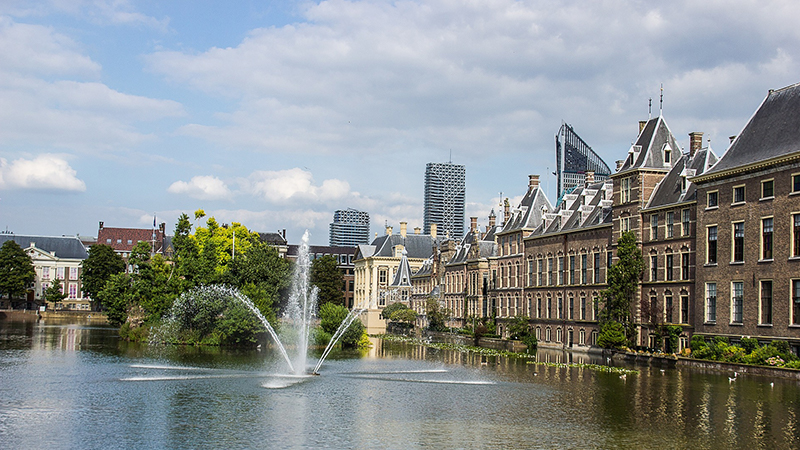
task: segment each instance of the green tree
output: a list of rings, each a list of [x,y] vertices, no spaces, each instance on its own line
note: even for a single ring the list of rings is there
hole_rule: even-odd
[[[339,305],[343,305],[344,299],[342,288],[344,281],[342,273],[335,258],[330,255],[326,255],[321,258],[317,258],[312,262],[310,272],[310,282],[319,289],[318,296],[318,304],[333,303]]]
[[[319,311],[320,323],[320,327],[328,334],[333,335],[345,319],[349,313],[346,307],[332,303],[326,303],[321,306]],[[343,347],[357,347],[364,331],[364,327],[360,319],[356,319],[343,334],[339,341]]]
[[[395,312],[405,310],[410,308],[408,306],[400,302],[395,302],[386,306],[381,312],[381,317],[384,319],[391,320],[391,317]]]
[[[124,272],[125,268],[125,263],[121,256],[114,251],[112,247],[102,244],[96,244],[89,247],[88,256],[82,263],[82,270],[81,277],[82,289],[89,297],[92,301],[96,301],[98,293],[103,289],[106,283],[112,275]]]
[[[69,295],[63,291],[62,284],[60,279],[56,278],[45,290],[43,294],[43,298],[45,302],[52,303],[54,306],[58,303],[62,302]]]
[[[19,297],[23,296],[27,293],[29,285],[35,281],[35,272],[31,258],[25,252],[14,240],[8,240],[0,248],[0,295],[6,294],[10,301],[14,296]]]
[[[638,297],[639,283],[645,267],[641,252],[636,243],[635,233],[629,231],[622,234],[618,241],[617,250],[618,261],[608,269],[608,288],[601,293],[604,303],[600,313],[601,331],[603,323],[610,322],[615,322],[622,325],[625,336],[629,343],[633,340],[636,330],[634,310],[636,306],[636,301]]]
[[[239,288],[246,294],[268,319],[275,316],[274,310],[280,301],[282,293],[288,288],[290,282],[291,268],[291,263],[284,258],[281,258],[276,248],[263,242],[258,242],[242,254],[237,254],[236,258],[229,264],[227,270],[221,277],[222,282]]]
[[[515,316],[511,321],[508,326],[508,330],[510,339],[515,340],[521,340],[529,334],[529,321],[528,317],[524,316]]]
[[[390,316],[390,320],[393,322],[398,322],[407,324],[408,328],[412,328],[414,323],[416,320],[418,315],[414,310],[410,308],[394,311]]]
[[[432,331],[447,331],[448,328],[446,324],[447,320],[453,315],[450,310],[441,306],[437,300],[433,298],[428,298],[426,302],[426,314],[428,322],[428,329]]]
[[[97,298],[105,311],[107,315],[109,323],[115,326],[120,326],[127,321],[129,305],[131,301],[132,281],[130,275],[123,273],[119,273],[111,276],[102,290],[97,294]]]

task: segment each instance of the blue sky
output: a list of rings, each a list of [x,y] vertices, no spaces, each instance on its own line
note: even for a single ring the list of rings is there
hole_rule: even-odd
[[[664,85],[663,115],[681,144],[688,147],[688,132],[703,131],[717,154],[724,154],[730,136],[739,132],[769,90],[800,82],[800,4],[792,1],[559,2],[543,1],[234,1],[6,0],[0,3],[0,227],[19,234],[96,235],[99,220],[108,226],[149,227],[154,214],[172,230],[179,214],[202,208],[223,223],[238,221],[258,232],[286,229],[290,242],[298,242],[305,228],[311,231],[313,244],[326,244],[333,211],[350,207],[370,212],[373,232],[382,232],[383,224],[421,226],[424,164],[452,160],[467,167],[467,216],[478,216],[481,225],[502,194],[516,201],[525,193],[528,174],[540,174],[552,198],[554,189],[554,134],[565,120],[613,167],[636,137],[637,121],[647,118],[649,97],[657,114],[660,84]]]

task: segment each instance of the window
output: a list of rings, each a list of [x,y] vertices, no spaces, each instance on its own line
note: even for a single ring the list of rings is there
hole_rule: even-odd
[[[681,253],[681,280],[690,280],[690,264],[689,253]]]
[[[572,254],[569,258],[570,271],[569,278],[569,284],[575,284],[576,259],[577,258],[573,255]]]
[[[537,298],[537,318],[542,318],[542,300],[541,298]]]
[[[657,240],[658,238],[658,216],[657,214],[653,214],[652,216],[651,214],[650,235],[650,239],[653,240]]]
[[[64,280],[65,274],[65,268],[63,267],[57,267],[56,270],[56,278],[60,280]]]
[[[665,147],[664,152],[664,163],[667,164],[667,165],[671,163],[671,150],[669,147]]]
[[[621,232],[627,232],[631,230],[631,218],[629,217],[622,217],[621,219],[620,217],[620,222]]]
[[[526,283],[527,287],[532,285],[534,280],[533,271],[534,261],[528,258],[527,263],[527,279]]]
[[[674,212],[671,211],[666,213],[666,237],[671,239],[674,235]]]
[[[379,282],[383,284],[385,284],[387,281],[387,271],[384,269],[383,269],[379,271]]]
[[[673,322],[672,316],[673,308],[673,298],[671,294],[667,293],[665,296],[664,308],[665,322],[669,323]]]
[[[553,298],[549,297],[547,299],[547,319],[552,318],[552,299]]]
[[[42,270],[42,279],[44,279],[46,280],[50,278],[50,267],[43,267]]]
[[[579,332],[579,344],[581,345],[585,345],[585,337],[586,333],[584,329],[581,329]]]
[[[733,188],[733,202],[734,204],[743,203],[745,202],[745,186],[743,185],[741,186],[737,186]]]
[[[792,256],[795,257],[800,257],[800,214],[793,214],[792,217],[793,226],[792,227],[792,239],[793,243]]]
[[[673,281],[673,256],[672,254],[668,254],[666,255],[665,280],[668,281]]]
[[[771,180],[766,180],[761,182],[761,198],[764,199],[774,198],[774,180],[770,179]]]
[[[628,177],[621,180],[620,202],[624,204],[631,201],[631,184],[632,178]]]
[[[538,285],[540,286],[544,286],[544,263],[543,259],[539,259],[537,263],[538,269]]]
[[[69,279],[72,280],[77,280],[78,278],[78,268],[76,267],[70,267],[69,270]]]
[[[690,228],[689,230],[690,220],[690,210],[688,209],[683,209],[682,212],[682,236],[689,236]]]
[[[575,298],[571,297],[569,299],[569,315],[568,319],[570,320],[574,320],[574,299]]]
[[[563,286],[564,282],[565,268],[564,263],[565,265],[565,260],[563,256],[559,256],[561,257],[558,257],[558,284]]]
[[[554,272],[554,260],[551,256],[551,258],[548,258],[548,285],[554,285],[555,281]]]
[[[111,244],[112,243],[112,239],[111,238],[107,238],[106,241],[107,244]]]
[[[69,284],[68,297],[70,299],[77,299],[77,283],[71,283]]]
[[[718,191],[707,192],[707,208],[714,208],[718,207]]]
[[[650,281],[657,281],[658,277],[657,278],[658,266],[658,259],[657,255],[651,255],[651,259],[650,264],[651,268],[650,275]]]
[[[580,301],[580,320],[586,320],[586,298],[581,296]]]
[[[593,280],[596,284],[601,282],[600,277],[600,256],[601,256],[599,252],[595,252],[597,253],[594,253],[594,262],[593,266],[594,276],[594,280]]]
[[[791,323],[793,325],[800,325],[800,279],[795,279],[791,281],[792,285]]]
[[[606,268],[607,266],[607,272],[609,268],[610,269],[613,264],[613,252],[611,251],[607,251],[607,263]]]
[[[706,316],[705,321],[709,323],[716,323],[716,311],[717,291],[717,287],[716,283],[706,283]]]
[[[760,311],[759,324],[772,324],[772,301],[773,293],[771,280],[762,280],[760,283]]]
[[[587,282],[588,257],[586,254],[582,254],[581,257],[581,284],[586,284]]]
[[[559,319],[563,319],[563,299],[560,297],[558,297],[557,302],[557,318]]]
[[[738,324],[742,324],[743,320],[743,287],[744,283],[740,281],[731,282],[731,323]]]
[[[717,233],[718,229],[717,226],[708,226],[707,229],[707,246],[706,250],[707,256],[707,264],[717,264]]]
[[[765,260],[771,260],[773,257],[772,246],[773,248],[773,218],[763,218],[762,221],[762,237],[761,241],[762,259]]]
[[[681,295],[681,314],[680,323],[689,324],[689,299],[688,295]]]
[[[122,240],[121,238],[118,238],[116,241],[117,244],[121,244]]]
[[[733,224],[732,259],[733,262],[743,262],[744,260],[743,256],[744,242],[744,222],[738,222]]]
[[[800,192],[800,174],[795,174],[793,175],[792,176],[792,191],[793,193],[798,192]]]

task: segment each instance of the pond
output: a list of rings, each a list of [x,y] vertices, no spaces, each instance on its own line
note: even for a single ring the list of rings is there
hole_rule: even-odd
[[[540,350],[534,364],[519,358],[492,357],[379,340],[368,353],[338,352],[325,361],[318,376],[286,376],[281,357],[268,349],[236,350],[138,345],[120,341],[114,328],[46,322],[0,322],[0,442],[3,448],[171,448],[175,449],[264,448],[791,448],[800,446],[800,387],[796,381],[741,375],[733,381],[725,374],[697,370],[636,367],[639,373],[625,376],[578,367],[555,367],[544,362],[603,363],[595,356]]]

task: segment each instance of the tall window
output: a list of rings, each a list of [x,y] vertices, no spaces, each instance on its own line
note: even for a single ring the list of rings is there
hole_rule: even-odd
[[[791,323],[794,325],[800,325],[800,279],[793,279],[792,282],[792,303],[791,308],[792,318]]]
[[[760,283],[760,313],[759,324],[772,324],[773,293],[772,284],[772,280],[762,280]]]
[[[714,191],[712,192],[708,192],[707,195],[707,208],[711,208],[718,207],[718,191]]]
[[[568,319],[570,320],[574,320],[574,299],[575,298],[571,297],[569,299],[569,314]]]
[[[765,199],[774,197],[774,180],[766,180],[761,182],[761,199]]]
[[[792,176],[792,192],[800,192],[800,174],[795,174],[793,175]]]
[[[620,200],[623,204],[631,201],[631,184],[632,178],[628,177],[621,180],[621,189],[620,193],[621,197]]]
[[[666,213],[666,237],[671,239],[674,235],[674,212],[670,211]]]
[[[773,259],[773,218],[763,218],[762,221],[762,237],[761,241],[762,247],[762,259]]]
[[[588,257],[586,254],[582,254],[581,257],[581,284],[586,284],[587,282]]]
[[[681,280],[690,280],[690,264],[689,253],[681,253]]]
[[[650,281],[657,281],[658,277],[657,278],[658,266],[658,257],[655,255],[651,255],[651,259],[650,263],[651,267],[650,276]]]
[[[537,318],[542,318],[542,300],[541,298],[537,298]]]
[[[669,323],[673,322],[672,316],[673,310],[673,296],[668,292],[665,296],[664,308],[664,312],[665,322]]]
[[[553,298],[549,297],[547,299],[547,319],[552,318],[552,299]]]
[[[558,297],[557,302],[557,318],[559,319],[563,319],[563,299],[560,297]]]
[[[657,240],[658,238],[658,215],[654,213],[651,217],[650,232],[650,236],[651,240]]]
[[[792,242],[793,246],[792,251],[792,257],[800,257],[800,214],[792,214]]]
[[[670,281],[674,280],[673,279],[673,255],[671,254],[667,254],[666,256],[665,279],[665,280]]]
[[[745,186],[738,186],[733,188],[733,203],[741,203],[745,202]]]
[[[716,323],[716,313],[717,291],[717,287],[716,283],[706,283],[706,316],[705,321],[711,323]]]
[[[554,285],[555,283],[554,268],[554,259],[551,257],[552,258],[548,258],[548,285]]]
[[[707,229],[707,264],[717,264],[717,233],[718,229],[717,226],[708,226]]]
[[[69,286],[68,297],[71,299],[76,299],[77,297],[77,283],[70,283]]]
[[[594,274],[594,278],[593,282],[595,283],[599,283],[601,282],[600,277],[600,260],[601,256],[599,252],[594,253],[593,270]]]
[[[733,223],[732,260],[734,262],[744,262],[743,252],[744,254],[744,222]]]
[[[540,258],[537,262],[538,268],[538,285],[540,286],[544,286],[544,260]]]
[[[534,276],[533,275],[533,264],[534,266],[533,260],[529,259],[527,261],[527,280],[526,285],[529,286],[533,285]]]
[[[586,320],[586,297],[581,296],[580,301],[580,320]]]
[[[743,282],[731,282],[731,323],[741,324],[743,321]]]
[[[70,267],[69,270],[69,279],[72,280],[77,280],[78,278],[78,268],[76,267]]]
[[[631,218],[629,217],[621,217],[620,220],[621,232],[626,232],[631,230]]]
[[[682,232],[682,236],[689,236],[690,228],[690,210],[688,209],[683,209],[682,212],[682,228],[681,226]]]
[[[573,255],[572,254],[569,258],[570,271],[569,278],[569,284],[575,284],[576,259],[577,258]]]
[[[565,266],[564,267],[565,262],[565,258],[563,256],[559,256],[561,257],[558,257],[558,282],[559,286],[564,284]]]
[[[613,252],[611,251],[607,251],[607,260],[606,265],[607,273],[608,275],[608,269],[610,269],[612,267],[613,263]],[[608,276],[607,274],[606,279]]]

